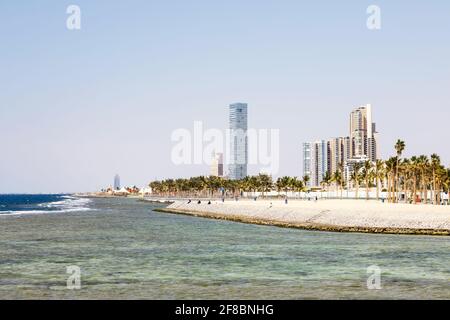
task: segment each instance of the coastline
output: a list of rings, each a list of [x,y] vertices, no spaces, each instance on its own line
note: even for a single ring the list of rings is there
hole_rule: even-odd
[[[250,224],[267,225],[288,228],[333,232],[347,232],[385,234],[419,235],[450,236],[450,207],[440,207],[404,205],[400,204],[385,204],[352,200],[332,200],[316,202],[312,201],[290,200],[288,205],[281,201],[251,201],[247,200],[222,202],[214,201],[209,206],[205,201],[201,204],[193,203],[187,204],[187,201],[176,200],[164,208],[154,210],[163,213],[179,214],[212,219],[217,219]]]

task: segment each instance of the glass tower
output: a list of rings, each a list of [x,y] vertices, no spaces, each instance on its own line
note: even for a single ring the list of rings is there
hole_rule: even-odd
[[[229,106],[229,118],[230,140],[230,153],[228,169],[229,178],[232,180],[237,180],[242,179],[247,176],[248,150],[248,146],[247,131],[248,127],[247,116],[247,104],[243,103],[236,103]]]

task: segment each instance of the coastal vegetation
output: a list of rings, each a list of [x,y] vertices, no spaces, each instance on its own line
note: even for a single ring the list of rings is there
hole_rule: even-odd
[[[437,154],[433,154],[429,157],[425,155],[413,156],[409,158],[402,157],[406,147],[405,142],[399,139],[395,144],[395,155],[384,161],[380,160],[373,162],[368,160],[355,163],[347,178],[345,175],[343,163],[339,163],[337,172],[327,172],[323,177],[320,190],[308,188],[310,177],[306,176],[301,178],[285,176],[274,181],[270,175],[264,174],[253,176],[248,176],[241,180],[229,180],[223,177],[209,176],[202,176],[183,179],[168,179],[160,181],[153,181],[149,185],[152,189],[153,194],[161,196],[186,197],[236,197],[246,193],[259,193],[263,198],[268,192],[277,191],[278,195],[287,197],[289,192],[327,191],[334,189],[342,200],[344,189],[353,191],[358,199],[360,190],[365,191],[365,199],[369,199],[371,190],[375,190],[377,200],[381,199],[381,194],[385,194],[385,200],[392,203],[429,203],[437,205],[443,204],[442,194],[450,195],[450,169],[442,165],[440,158]]]

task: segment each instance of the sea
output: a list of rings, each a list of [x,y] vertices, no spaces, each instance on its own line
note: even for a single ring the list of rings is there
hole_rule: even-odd
[[[0,195],[0,299],[450,299],[450,239],[446,237],[321,232],[256,225],[155,212],[164,205],[128,198],[84,198],[62,195]]]

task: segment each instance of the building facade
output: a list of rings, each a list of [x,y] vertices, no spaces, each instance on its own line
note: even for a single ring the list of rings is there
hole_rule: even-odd
[[[367,160],[374,162],[380,158],[379,135],[376,129],[376,124],[372,122],[372,106],[369,104],[355,109],[350,113],[349,130],[350,128],[349,136],[343,137],[332,138],[326,141],[324,140],[303,143],[303,175],[310,178],[307,187],[320,187],[324,176],[327,172],[331,177],[337,171],[341,172],[346,182],[351,175],[355,163],[363,162]]]
[[[214,152],[212,156],[210,175],[210,176],[223,177],[223,153],[218,153]]]
[[[248,140],[247,136],[248,122],[248,108],[246,103],[236,103],[229,106],[229,118],[230,140],[230,147],[229,151],[230,153],[228,167],[228,175],[231,180],[237,180],[242,179],[247,176],[248,152]]]
[[[309,179],[306,184],[307,185],[305,186],[310,188],[312,186],[311,175],[312,174],[311,169],[312,165],[311,158],[311,153],[312,143],[308,142],[304,142],[302,146],[303,170],[303,176],[307,176]]]
[[[376,124],[372,122],[372,106],[369,104],[361,106],[353,110],[350,115],[350,135],[351,159],[361,159],[366,158],[372,161],[375,161],[380,158],[379,153],[378,138],[378,134],[376,131]]]
[[[303,143],[303,176],[308,176],[309,180],[307,186],[310,187],[320,187],[324,176],[328,170],[328,163],[329,159],[328,152],[328,142],[324,140],[319,140],[319,141]]]

